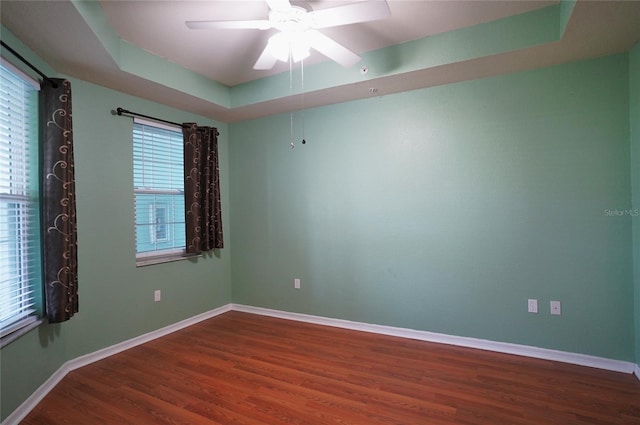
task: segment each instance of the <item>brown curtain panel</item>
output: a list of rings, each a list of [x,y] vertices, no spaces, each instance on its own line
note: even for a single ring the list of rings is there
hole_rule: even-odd
[[[217,129],[212,127],[200,127],[193,123],[185,123],[183,126],[184,148],[185,186],[184,184],[185,198],[186,253],[197,254],[219,248],[223,248],[223,236],[221,210],[217,135]]]
[[[43,231],[43,252],[46,316],[52,324],[70,319],[78,310],[77,241],[76,210],[71,97],[71,87],[69,81],[60,79],[43,82],[40,93],[42,109],[42,192],[41,196]]]

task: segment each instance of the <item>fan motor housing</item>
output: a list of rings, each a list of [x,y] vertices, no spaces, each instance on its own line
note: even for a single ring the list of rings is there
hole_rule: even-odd
[[[285,10],[272,10],[269,14],[269,19],[273,24],[274,27],[281,31],[304,31],[313,27],[313,23],[311,18],[308,14],[311,9],[307,10],[306,8],[297,5]]]

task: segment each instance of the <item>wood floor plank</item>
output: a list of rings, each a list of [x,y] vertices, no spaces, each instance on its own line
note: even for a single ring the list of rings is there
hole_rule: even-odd
[[[230,312],[70,372],[22,422],[27,425],[149,424],[238,425],[503,425],[640,425],[640,383],[631,375],[548,361],[309,324],[236,312]]]

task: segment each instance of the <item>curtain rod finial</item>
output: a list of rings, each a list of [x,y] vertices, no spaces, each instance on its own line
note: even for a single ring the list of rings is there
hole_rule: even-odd
[[[117,115],[121,116],[124,111],[124,109],[120,107],[116,108],[116,111]]]

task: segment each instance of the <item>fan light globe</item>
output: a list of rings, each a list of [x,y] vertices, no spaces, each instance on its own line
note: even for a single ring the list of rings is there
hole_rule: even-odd
[[[295,62],[298,62],[306,58],[310,55],[310,46],[305,32],[293,31],[284,31],[271,36],[268,42],[269,46],[269,50],[274,57],[279,60],[284,62],[288,61],[290,54]]]

